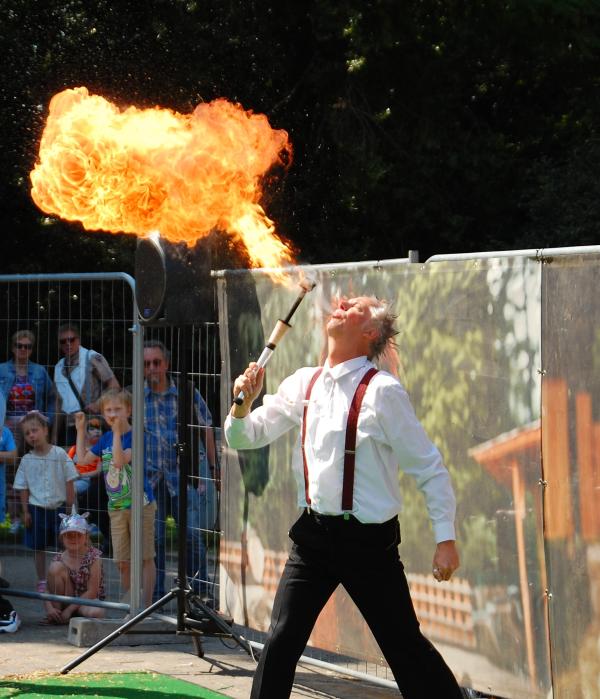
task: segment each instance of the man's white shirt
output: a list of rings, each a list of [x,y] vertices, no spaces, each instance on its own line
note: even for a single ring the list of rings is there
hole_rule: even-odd
[[[438,450],[429,439],[414,412],[406,391],[397,379],[387,372],[379,371],[371,381],[364,396],[358,420],[355,465],[353,515],[362,523],[379,523],[389,520],[401,511],[402,503],[397,467],[414,477],[420,490],[424,493],[436,542],[455,539],[454,525],[456,502],[449,475]],[[305,450],[308,467],[310,508],[322,514],[342,515],[341,501],[347,416],[356,389],[365,373],[375,365],[363,356],[330,367],[327,362],[313,387],[307,411]],[[227,417],[224,428],[228,445],[236,449],[257,448],[270,443],[292,428],[301,425],[308,385],[317,368],[306,366],[285,379],[275,394],[264,396],[262,405],[243,418]],[[298,506],[306,507],[304,474],[299,434],[292,465],[298,488]]]

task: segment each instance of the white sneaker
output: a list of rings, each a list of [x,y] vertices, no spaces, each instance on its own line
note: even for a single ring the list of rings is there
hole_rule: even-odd
[[[21,522],[18,518],[11,522],[9,529],[10,534],[14,535],[18,533],[21,527]]]
[[[9,612],[8,619],[0,619],[0,633],[15,633],[18,629],[21,623],[21,621],[16,611]]]

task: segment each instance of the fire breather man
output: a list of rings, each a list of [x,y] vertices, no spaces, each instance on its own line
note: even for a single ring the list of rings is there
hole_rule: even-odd
[[[301,368],[282,382],[275,394],[265,396],[261,407],[250,410],[263,385],[264,371],[252,363],[234,383],[234,396],[244,393],[242,405],[234,404],[224,426],[228,445],[239,450],[262,447],[297,425],[301,429],[293,466],[298,486],[298,501],[302,511],[289,533],[293,543],[274,601],[270,630],[254,678],[251,699],[283,699],[290,696],[296,666],[319,614],[338,584],[342,584],[366,620],[389,665],[404,699],[431,697],[459,699],[463,696],[454,676],[436,649],[421,633],[398,552],[400,533],[398,517],[401,507],[398,468],[413,476],[425,497],[436,543],[431,572],[438,581],[448,581],[459,565],[454,526],[456,503],[448,472],[436,447],[431,443],[417,419],[403,386],[389,373],[377,370],[372,362],[393,344],[395,318],[385,302],[369,296],[341,300],[327,322],[328,354],[323,368]]]

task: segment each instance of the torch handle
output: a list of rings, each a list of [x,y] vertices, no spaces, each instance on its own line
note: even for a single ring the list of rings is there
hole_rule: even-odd
[[[278,320],[267,342],[265,349],[270,348],[273,352],[277,345],[287,331],[292,326],[284,320]]]
[[[307,292],[313,289],[316,284],[313,283],[307,286],[303,286],[301,291],[284,320],[278,320],[276,325],[271,334],[271,335],[256,364],[259,369],[266,365],[273,353],[279,341],[291,326],[289,321],[297,309]],[[234,402],[237,406],[242,404],[245,396],[242,390],[238,395],[234,397]]]
[[[266,345],[256,363],[255,374],[259,368],[263,368],[267,364],[273,353],[274,347],[272,349],[267,346]],[[234,399],[234,403],[238,405],[242,404],[245,397],[244,391],[240,391]]]
[[[271,334],[268,341],[256,363],[257,369],[265,367],[272,355],[279,341],[291,326],[285,320],[278,320],[276,325]],[[234,402],[237,406],[242,404],[245,396],[242,390],[234,399]]]

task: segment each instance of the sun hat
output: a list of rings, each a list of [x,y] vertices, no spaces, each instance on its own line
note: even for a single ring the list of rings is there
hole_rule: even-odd
[[[59,531],[59,535],[73,531],[84,534],[88,533],[90,528],[87,519],[89,512],[82,514],[77,513],[76,504],[73,504],[71,514],[69,515],[62,513],[58,514],[61,519]]]

